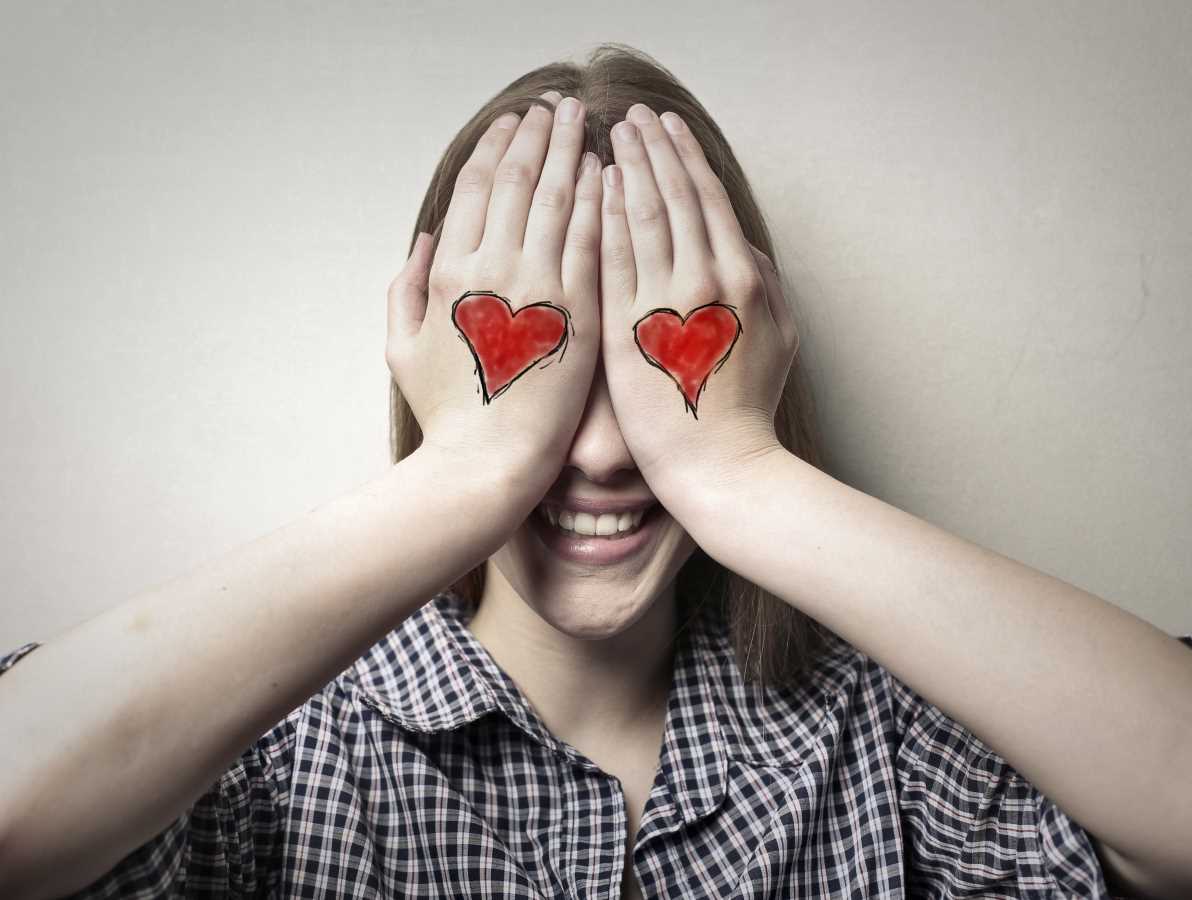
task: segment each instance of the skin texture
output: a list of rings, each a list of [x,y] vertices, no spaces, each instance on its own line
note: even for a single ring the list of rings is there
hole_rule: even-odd
[[[389,367],[421,426],[425,443],[468,466],[520,469],[528,510],[554,481],[583,410],[599,354],[598,257],[601,187],[598,161],[581,171],[582,121],[557,122],[544,107],[534,106],[522,120],[511,114],[492,123],[459,173],[437,246],[432,248],[429,236],[420,237],[405,271],[391,289],[386,357]],[[495,307],[521,311],[513,320],[525,325],[535,316],[548,319],[529,329],[538,340],[527,368],[512,366],[482,340]],[[497,383],[482,382],[474,340],[498,366],[489,373]],[[543,341],[542,326],[556,328]]]
[[[626,169],[626,184],[641,191],[627,212],[624,192],[605,181],[600,247],[601,357],[581,422],[550,495],[616,499],[653,497],[662,503],[664,521],[653,544],[629,560],[612,566],[588,567],[562,560],[544,547],[527,522],[488,563],[485,593],[470,628],[520,686],[551,728],[591,755],[614,743],[619,729],[663,716],[661,684],[669,682],[669,641],[673,620],[673,578],[696,546],[671,513],[671,501],[658,491],[668,483],[662,459],[681,459],[687,476],[730,480],[737,462],[779,446],[773,428],[774,412],[798,341],[793,320],[779,292],[769,292],[761,268],[770,264],[745,241],[723,189],[705,162],[692,179],[676,150],[667,143],[668,158],[642,144],[624,144],[616,131],[613,149],[619,161],[637,161]],[[637,344],[635,325],[658,309],[670,309],[682,317],[709,303],[730,309],[737,327],[698,398],[698,419],[671,374],[653,363]],[[650,172],[655,154],[665,183],[674,188],[682,175],[694,200],[698,183],[709,197],[708,227],[702,210],[689,210],[674,235]]]
[[[781,447],[774,431],[774,415],[798,342],[796,327],[769,260],[746,241],[727,194],[706,160],[697,141],[684,126],[672,135],[646,105],[638,104],[630,109],[629,120],[613,127],[613,145],[617,166],[606,168],[601,240],[602,353],[617,422],[644,477],[668,509],[669,470],[683,469],[683,482],[705,478],[719,483],[735,479],[739,462]],[[698,418],[675,400],[672,380],[642,367],[643,355],[636,339],[641,317],[659,305],[695,319],[695,310],[708,306],[730,308],[740,330],[700,396]]]
[[[391,302],[388,360],[424,431],[424,445],[451,448],[463,468],[488,467],[493,460],[507,460],[526,499],[522,523],[487,560],[485,593],[469,626],[556,734],[630,781],[646,767],[648,784],[657,761],[671,671],[675,575],[696,547],[684,530],[663,510],[651,544],[623,563],[593,567],[563,560],[546,548],[527,520],[544,495],[634,501],[655,499],[618,431],[598,350],[601,339],[598,298],[601,184],[599,167],[578,173],[583,107],[573,120],[528,113],[513,133],[491,127],[460,174],[433,259],[429,240],[420,239]],[[571,323],[565,355],[560,347],[485,398],[484,363],[474,351],[482,341],[453,315],[453,303],[483,292],[508,303],[510,322],[532,303],[549,303],[565,310]],[[683,416],[672,385],[669,399]],[[545,96],[556,104],[564,98],[550,91]],[[515,466],[529,460],[533,470]]]
[[[774,399],[794,349],[793,325],[773,268],[751,247],[756,269],[750,268],[736,218],[688,131],[669,133],[650,109],[637,103],[628,114],[640,127],[640,141],[613,141],[624,189],[606,178],[602,239],[604,361],[616,416],[630,451],[656,495],[708,555],[826,625],[874,659],[989,745],[1088,831],[1113,890],[1133,897],[1174,898],[1192,896],[1192,868],[1186,842],[1192,830],[1192,785],[1185,761],[1192,756],[1192,654],[1165,633],[1086,591],[957,537],[831,478],[771,441]],[[682,310],[706,302],[726,301],[742,311],[744,349],[719,372],[701,405],[699,422],[666,407],[664,392],[641,384],[626,325],[641,293]]]
[[[431,591],[487,560],[489,585],[472,628],[553,728],[624,785],[631,844],[657,759],[670,667],[674,574],[695,546],[830,627],[982,738],[1089,831],[1119,894],[1172,898],[1192,896],[1187,844],[1192,812],[1192,662],[1182,644],[1098,597],[968,542],[838,482],[773,445],[768,424],[796,341],[780,288],[764,257],[749,248],[758,268],[719,267],[721,240],[714,187],[699,192],[714,205],[702,221],[710,248],[659,272],[646,261],[663,243],[658,221],[695,222],[691,194],[653,162],[664,133],[646,111],[645,155],[615,144],[626,188],[604,195],[597,169],[577,175],[578,125],[533,114],[515,132],[494,128],[481,142],[457,188],[438,249],[424,235],[390,290],[386,359],[424,429],[424,445],[379,478],[278,530],[58,635],[6,674],[0,690],[0,719],[14,735],[0,750],[0,880],[8,897],[54,897],[79,890],[175,819],[256,739],[419,607]],[[477,402],[476,360],[451,318],[451,304],[480,289],[517,307],[546,301],[566,310],[572,325],[566,358],[526,370],[490,403]],[[525,519],[548,490],[551,494],[662,500],[667,514],[652,545],[628,563],[591,569],[550,558],[525,530]],[[742,323],[739,342],[700,389],[697,420],[676,395],[674,380],[644,357],[632,329],[649,310],[673,309],[681,316],[706,303],[731,305]],[[700,162],[674,144],[695,184]],[[628,866],[623,893],[634,897],[636,883]],[[673,253],[692,244],[671,230]],[[46,729],[46,697],[60,713]]]
[[[598,318],[599,351],[574,429],[566,406],[537,391],[535,416],[520,416],[513,400],[548,382],[573,401],[565,365],[529,371],[490,411],[509,401],[503,430],[540,428],[564,436],[560,458],[538,496],[659,500],[667,517],[651,546],[614,566],[582,566],[553,556],[524,522],[486,563],[486,587],[471,629],[555,732],[625,783],[632,844],[643,796],[628,790],[656,765],[670,671],[674,575],[697,544],[718,561],[818,620],[866,653],[993,748],[1089,832],[1115,890],[1141,897],[1182,897],[1192,879],[1185,853],[1192,791],[1183,763],[1192,753],[1192,659],[1177,641],[1098,597],[944,531],[837,481],[786,451],[775,438],[773,415],[798,342],[794,321],[770,261],[746,241],[726,195],[688,131],[668,132],[654,112],[639,103],[628,112],[638,139],[618,123],[599,201],[599,315],[570,303],[578,343]],[[708,305],[730,307],[741,325],[734,343],[693,392],[638,341],[637,325],[654,311],[671,309],[680,320]],[[475,374],[469,359],[453,357],[444,407],[469,394],[457,373]],[[534,230],[488,211],[490,224],[507,230],[493,245],[517,252],[517,236]],[[456,292],[498,288],[496,281],[455,281]],[[549,294],[508,290],[515,308]],[[635,882],[627,865],[624,891],[632,897]],[[528,184],[522,202],[506,208],[532,209]]]

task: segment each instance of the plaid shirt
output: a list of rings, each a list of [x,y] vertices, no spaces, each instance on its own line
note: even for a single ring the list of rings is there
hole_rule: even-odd
[[[164,896],[618,898],[628,837],[621,783],[547,730],[522,693],[465,626],[459,598],[447,591],[436,596],[257,741],[180,818],[75,897],[159,897]],[[1094,848],[1080,826],[977,738],[837,635],[797,689],[759,689],[741,679],[721,616],[708,609],[679,629],[660,760],[633,852],[633,869],[646,898],[882,897],[1110,898]],[[31,642],[0,658],[0,673],[39,645]]]

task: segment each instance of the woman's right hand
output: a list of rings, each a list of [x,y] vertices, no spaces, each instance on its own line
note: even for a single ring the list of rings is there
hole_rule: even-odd
[[[492,123],[458,174],[437,251],[429,234],[421,234],[406,266],[390,286],[386,358],[394,378],[411,407],[423,433],[423,443],[460,465],[481,465],[500,476],[514,471],[539,493],[528,502],[537,502],[558,475],[586,404],[599,351],[598,273],[602,187],[599,161],[577,174],[584,140],[584,109],[567,122],[535,103],[521,120],[510,113],[511,123]],[[558,91],[542,95],[558,103]]]

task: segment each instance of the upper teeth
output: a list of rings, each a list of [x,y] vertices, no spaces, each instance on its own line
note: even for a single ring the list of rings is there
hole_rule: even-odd
[[[539,510],[552,524],[563,530],[585,535],[610,535],[635,529],[639,525],[646,510],[642,509],[620,513],[604,513],[597,516],[586,512],[577,512],[540,505]]]

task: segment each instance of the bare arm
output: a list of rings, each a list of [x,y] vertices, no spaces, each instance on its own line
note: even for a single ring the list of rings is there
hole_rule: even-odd
[[[88,885],[182,814],[250,744],[349,665],[436,592],[496,550],[535,502],[517,476],[470,478],[440,458],[428,454],[424,447],[382,476],[194,572],[138,596],[67,631],[25,657],[0,679],[0,798],[0,893],[7,897],[60,895]]]
[[[709,555],[812,616],[876,661],[983,741],[1081,825],[1111,865],[1111,876],[1147,897],[1188,897],[1192,874],[1187,848],[1192,826],[1192,782],[1186,765],[1192,746],[1192,656],[1179,641],[1123,609],[1063,581],[967,541],[844,484],[780,448],[742,470],[735,489],[706,496],[690,491],[692,506],[681,520]]]
[[[53,896],[86,887],[184,813],[244,750],[446,585],[494,553],[532,510],[557,476],[585,405],[599,351],[598,258],[601,188],[599,163],[580,169],[585,117],[552,117],[549,105],[536,103],[523,118],[503,116],[491,124],[457,178],[466,190],[454,192],[437,248],[430,233],[421,233],[402,272],[389,288],[386,360],[424,435],[421,448],[382,477],[209,565],[79,625],[21,660],[0,680],[0,893],[7,897]],[[469,322],[456,318],[460,302],[474,295],[487,317],[494,308],[551,296],[549,321],[561,330],[553,350],[511,342],[519,371],[489,370],[487,353],[476,353]]]

